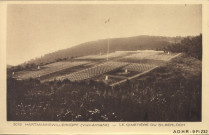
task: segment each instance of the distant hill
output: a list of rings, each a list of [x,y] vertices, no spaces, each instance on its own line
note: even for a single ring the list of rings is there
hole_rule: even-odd
[[[128,51],[149,49],[152,50],[157,50],[157,49],[165,47],[175,42],[179,42],[184,38],[180,37],[171,37],[153,36],[135,36],[135,37],[115,38],[110,39],[109,53],[110,52],[119,51],[123,51],[127,50]],[[70,48],[61,50],[44,55],[43,57],[31,60],[27,63],[31,64],[34,63],[36,64],[45,63],[55,62],[54,61],[62,59],[67,59],[77,57],[94,54],[105,53],[107,52],[107,39],[101,39],[103,40],[92,41],[80,44]]]
[[[12,65],[8,65],[7,63],[7,69],[13,67]]]

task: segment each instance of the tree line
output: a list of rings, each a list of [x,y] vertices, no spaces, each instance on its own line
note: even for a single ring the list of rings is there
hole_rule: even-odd
[[[168,47],[161,48],[165,51],[176,52],[182,52],[188,54],[188,55],[196,58],[200,60],[202,60],[202,34],[199,35],[194,37],[187,37],[183,39],[180,43],[171,43],[173,44],[166,46]]]

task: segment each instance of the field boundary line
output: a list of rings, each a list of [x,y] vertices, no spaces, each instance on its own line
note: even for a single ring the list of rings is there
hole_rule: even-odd
[[[166,61],[170,61],[172,59],[177,57],[181,55],[183,53],[179,53],[175,55]]]
[[[130,80],[145,74],[153,70],[159,66],[157,66],[155,67],[143,72],[133,76],[129,77],[128,78],[112,84],[110,86],[114,87],[114,86],[127,81],[128,80]]]

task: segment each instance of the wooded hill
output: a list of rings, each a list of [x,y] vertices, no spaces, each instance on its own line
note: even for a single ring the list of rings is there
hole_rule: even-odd
[[[109,52],[120,51],[128,51],[143,50],[148,49],[153,50],[157,50],[160,48],[166,47],[172,43],[178,43],[184,38],[180,37],[172,37],[152,36],[147,36],[142,36],[129,37],[121,38],[114,38],[110,39]],[[79,45],[74,46],[70,48],[61,50],[47,54],[40,58],[33,59],[27,62],[27,64],[36,64],[36,65],[54,62],[60,60],[73,58],[87,55],[98,54],[102,53],[103,54],[107,52],[107,39],[102,39],[100,40],[87,42]],[[26,63],[21,64],[26,66]]]

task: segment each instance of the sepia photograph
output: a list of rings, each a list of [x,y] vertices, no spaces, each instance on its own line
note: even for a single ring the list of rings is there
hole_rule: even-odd
[[[202,8],[202,4],[10,4],[7,6],[6,71],[6,121],[58,121],[69,122],[73,121],[88,122],[202,122],[202,116]]]

